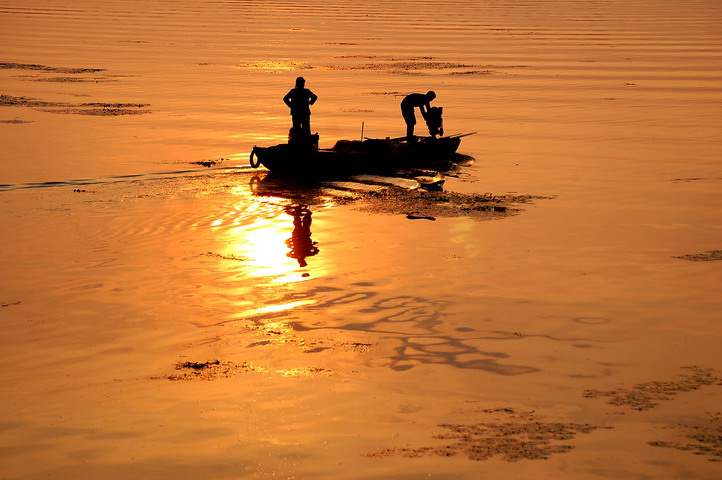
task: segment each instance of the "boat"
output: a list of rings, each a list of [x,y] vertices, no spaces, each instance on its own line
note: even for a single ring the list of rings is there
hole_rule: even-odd
[[[445,137],[416,137],[411,142],[404,138],[396,138],[353,140],[340,140],[330,149],[318,149],[318,133],[305,139],[290,139],[289,143],[266,147],[254,146],[250,156],[250,165],[255,168],[262,166],[275,174],[309,177],[334,177],[366,173],[387,173],[406,168],[426,168],[439,171],[447,171],[454,166],[454,159],[462,137],[470,134],[462,134]]]

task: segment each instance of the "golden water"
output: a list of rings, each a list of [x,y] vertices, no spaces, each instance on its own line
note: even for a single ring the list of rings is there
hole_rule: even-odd
[[[0,478],[465,478],[719,478],[719,464],[686,451],[649,445],[656,441],[690,442],[679,425],[719,428],[720,385],[672,395],[654,409],[640,412],[582,396],[586,389],[608,390],[653,381],[676,381],[690,364],[720,370],[720,262],[676,258],[722,249],[720,107],[722,103],[722,6],[712,1],[385,2],[129,1],[0,1],[0,63],[0,95],[50,102],[55,106],[0,105],[1,318]],[[261,194],[246,161],[253,146],[284,142],[291,119],[280,99],[300,74],[319,97],[311,121],[325,147],[344,137],[383,137],[404,134],[398,103],[404,93],[433,89],[444,112],[446,133],[479,132],[462,140],[461,151],[477,161],[445,185],[451,192],[542,195],[516,215],[488,221],[440,217],[434,222],[360,211],[334,188]],[[471,460],[465,452],[454,456],[367,456],[385,449],[447,446],[442,425],[488,423],[491,410],[535,413],[537,420],[611,427],[553,442],[575,447],[544,460]],[[295,237],[290,205],[309,205],[316,252],[300,265],[287,241]],[[172,381],[176,363],[214,361],[234,364],[229,374],[213,380]],[[149,104],[141,115],[98,115],[93,103]],[[56,69],[19,68],[9,64],[42,65]],[[95,72],[67,73],[68,68],[103,69]],[[210,170],[192,163],[219,160]]]

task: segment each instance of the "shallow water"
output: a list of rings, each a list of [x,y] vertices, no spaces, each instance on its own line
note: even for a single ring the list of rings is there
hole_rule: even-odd
[[[0,462],[3,478],[389,478],[718,478],[719,446],[686,437],[699,432],[720,435],[720,284],[722,143],[719,139],[722,47],[718,2],[367,2],[345,6],[330,2],[63,2],[0,2],[0,94],[14,99],[0,109],[3,280],[0,285],[3,396],[0,401]],[[284,141],[290,119],[280,99],[300,73],[319,97],[311,118],[324,146],[362,134],[379,138],[404,134],[397,106],[402,93],[435,89],[448,133],[479,132],[463,139],[460,151],[477,159],[445,182],[447,192],[505,195],[508,210],[477,213],[459,197],[435,204],[380,200],[362,184],[333,183],[312,187],[273,183],[246,167],[251,147]],[[616,405],[594,391],[618,390]],[[695,456],[685,445],[711,449]],[[523,457],[536,448],[545,459]],[[217,160],[211,169],[193,162]]]

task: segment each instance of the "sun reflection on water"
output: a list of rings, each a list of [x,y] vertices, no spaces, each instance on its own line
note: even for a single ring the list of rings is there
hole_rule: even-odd
[[[269,305],[253,309],[245,310],[241,313],[235,314],[227,318],[230,320],[237,320],[263,314],[283,312],[307,305],[311,305],[315,303],[315,300],[298,300],[300,301],[278,304]],[[293,329],[284,322],[266,322],[264,325],[264,329],[272,329],[278,331],[290,332]]]
[[[314,276],[324,273],[317,266],[310,266],[306,259],[319,253],[319,249],[311,238],[311,222],[312,214],[308,205],[298,205],[287,199],[257,197],[250,203],[242,202],[231,207],[219,218],[211,219],[210,226],[215,229],[221,229],[222,235],[227,238],[227,248],[224,254],[243,259],[249,275],[255,277],[270,277],[271,281],[281,283],[304,281],[312,275],[308,272],[313,267]]]
[[[234,229],[239,242],[233,247],[239,250],[243,250],[246,257],[250,260],[251,270],[251,276],[282,276],[285,280],[293,272],[299,269],[297,262],[286,256],[287,249],[285,242],[293,228],[292,222],[288,219],[280,217],[272,220],[259,219],[250,225]]]

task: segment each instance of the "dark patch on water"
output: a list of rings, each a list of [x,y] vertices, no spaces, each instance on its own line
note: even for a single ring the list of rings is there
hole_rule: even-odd
[[[435,456],[447,457],[456,456],[467,456],[470,460],[481,461],[497,458],[510,462],[547,459],[554,454],[566,453],[575,447],[558,442],[572,439],[580,433],[587,434],[601,428],[608,428],[588,424],[549,422],[540,421],[539,417],[532,412],[519,412],[511,408],[499,408],[480,411],[486,416],[501,417],[501,421],[488,421],[472,424],[443,424],[437,425],[449,432],[433,435],[433,439],[450,440],[451,443],[441,446],[429,446],[413,448],[407,447],[388,448],[365,454],[373,458],[397,455],[412,458]]]
[[[690,254],[679,256],[672,257],[674,258],[686,260],[699,262],[704,261],[711,261],[722,260],[722,250],[711,250],[703,253],[695,254]]]
[[[368,92],[363,94],[363,95],[374,96],[390,96],[399,97],[408,95],[414,92],[406,91],[376,91],[372,92]]]
[[[37,64],[24,64],[8,62],[0,62],[0,69],[11,69],[32,70],[50,72],[58,73],[75,74],[95,73],[96,72],[105,71],[105,69],[99,68],[77,68],[57,67],[53,67]]]
[[[313,205],[331,196],[339,204],[350,205],[361,211],[380,214],[401,215],[412,220],[422,219],[433,220],[440,218],[465,217],[477,220],[487,220],[503,218],[520,213],[522,204],[530,204],[536,200],[554,198],[546,196],[515,194],[496,195],[491,193],[477,194],[467,194],[443,191],[444,176],[454,176],[459,167],[455,161],[467,163],[474,159],[460,154],[454,161],[443,161],[433,166],[436,170],[420,169],[403,169],[392,172],[390,176],[358,175],[350,177],[349,181],[335,181],[321,182],[310,179],[300,179],[258,174],[251,178],[251,191],[257,196],[288,198],[299,204]]]
[[[256,371],[259,370],[249,362],[236,363],[230,362],[223,362],[219,360],[210,360],[203,362],[180,362],[176,364],[175,369],[181,373],[170,374],[162,377],[152,377],[155,379],[164,379],[176,381],[181,380],[215,380],[221,378],[227,378],[246,372]]]
[[[587,398],[598,398],[605,397],[609,398],[607,404],[624,407],[636,411],[643,411],[652,409],[659,405],[660,401],[670,400],[679,393],[693,391],[705,386],[722,385],[722,378],[718,377],[713,369],[696,366],[684,367],[690,373],[681,375],[680,379],[676,381],[654,381],[637,384],[629,388],[619,388],[605,391],[597,390],[586,390],[583,395]]]
[[[151,111],[143,108],[150,104],[120,103],[93,102],[76,104],[65,102],[53,102],[40,100],[28,97],[16,97],[8,95],[0,95],[0,107],[4,106],[19,107],[27,107],[51,113],[62,114],[76,114],[81,115],[104,116],[134,115],[150,113]]]
[[[225,161],[227,159],[223,158],[219,158],[221,159],[213,160],[207,160],[188,162],[189,164],[193,164],[203,166],[209,168],[214,166],[219,165]]]
[[[437,220],[436,219],[435,217],[418,215],[416,212],[409,214],[406,215],[406,218],[411,220],[422,219],[433,221]]]
[[[722,181],[722,177],[688,177],[684,178],[680,178],[670,179],[674,183],[685,183],[703,181],[713,181],[715,182]]]
[[[428,72],[439,71],[467,69],[475,69],[480,67],[475,65],[449,62],[431,61],[427,60],[423,61],[405,60],[389,60],[387,61],[382,60],[363,64],[341,65],[327,65],[316,67],[309,67],[309,69],[334,70],[356,70],[379,71],[395,73],[414,74],[420,74]]]
[[[400,58],[366,55],[344,55],[333,57],[339,59],[373,60],[367,63],[349,64],[335,64],[318,66],[304,65],[304,69],[337,70],[356,70],[379,71],[398,74],[415,75],[431,74],[431,73],[451,75],[491,75],[507,69],[529,68],[529,65],[482,65],[440,61],[433,57],[422,57]]]
[[[491,70],[467,70],[469,71],[451,72],[450,75],[470,75],[468,76],[475,75],[490,75],[498,72]]]
[[[722,462],[722,424],[719,423],[722,419],[722,412],[707,412],[711,425],[677,425],[672,429],[683,432],[684,440],[678,441],[652,441],[648,442],[649,445],[659,447],[672,448],[683,451],[688,451],[695,455],[706,456],[708,461],[713,462]]]
[[[95,83],[116,82],[119,80],[112,79],[106,76],[98,77],[94,76],[89,78],[79,77],[47,77],[35,75],[21,75],[13,78],[19,78],[25,81],[60,83]]]
[[[109,108],[95,109],[73,108],[42,110],[49,113],[76,115],[101,116],[112,116],[137,115],[151,113],[151,110],[141,110],[117,108]]]
[[[467,217],[479,220],[484,220],[507,217],[516,214],[521,210],[516,205],[531,203],[534,199],[547,198],[529,195],[494,195],[490,193],[480,194],[466,194],[450,192],[440,192],[419,190],[409,191],[397,189],[388,189],[378,192],[368,192],[363,194],[358,205],[359,210],[382,214],[404,215],[408,218],[415,219],[419,218],[434,219],[441,217]]]
[[[264,368],[255,366],[250,362],[235,362],[221,361],[216,359],[203,362],[180,362],[176,364],[175,370],[179,372],[159,377],[151,377],[151,379],[162,379],[174,381],[193,380],[205,380],[207,381],[233,377],[238,374],[256,372],[254,373],[272,373],[287,377],[310,377],[320,375],[330,375],[334,373],[332,370],[322,367],[300,367],[276,370],[268,370]]]
[[[430,61],[436,60],[436,57],[428,56],[424,56],[410,57],[400,58],[392,56],[385,56],[361,54],[350,54],[346,55],[340,55],[333,57],[339,59],[373,59],[381,61],[394,62],[400,62],[402,61],[407,62]]]

